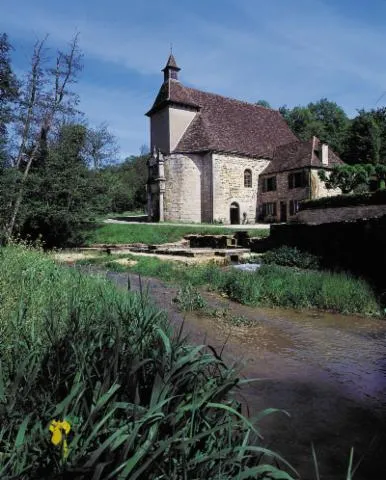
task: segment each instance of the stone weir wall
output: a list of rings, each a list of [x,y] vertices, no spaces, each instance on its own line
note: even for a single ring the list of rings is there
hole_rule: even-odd
[[[292,246],[322,256],[328,267],[338,266],[369,278],[386,294],[386,215],[377,218],[361,219],[354,221],[334,222],[318,224],[288,224],[272,225],[269,240],[269,248],[275,248],[284,245]]]

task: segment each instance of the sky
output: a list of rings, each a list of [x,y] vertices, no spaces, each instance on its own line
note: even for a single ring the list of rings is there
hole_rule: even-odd
[[[303,105],[324,98],[334,101],[351,117],[361,108],[375,108],[386,104],[386,0],[86,0],[0,0],[0,32],[6,32],[14,49],[12,56],[14,69],[20,75],[26,73],[34,42],[48,34],[48,46],[53,57],[57,48],[64,49],[75,33],[79,31],[80,45],[84,55],[84,68],[75,88],[80,97],[80,107],[93,127],[105,122],[116,137],[120,148],[120,158],[139,154],[142,145],[149,145],[149,119],[143,115],[150,108],[163,81],[161,70],[165,65],[172,43],[173,53],[181,70],[180,79],[184,85],[250,102],[265,99],[274,107]]]

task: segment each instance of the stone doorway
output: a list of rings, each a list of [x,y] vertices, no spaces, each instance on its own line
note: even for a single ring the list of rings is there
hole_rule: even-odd
[[[240,224],[240,208],[238,203],[237,202],[233,202],[230,206],[230,223],[233,224]]]

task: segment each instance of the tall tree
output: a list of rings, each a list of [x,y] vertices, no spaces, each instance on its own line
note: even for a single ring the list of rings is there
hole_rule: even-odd
[[[334,151],[341,155],[345,148],[345,142],[349,125],[349,120],[343,109],[334,102],[329,101],[325,97],[317,102],[311,103],[304,107],[298,106],[291,109],[284,106],[279,109],[289,126],[296,136],[302,140],[309,140],[315,135],[323,142],[328,143]]]
[[[385,152],[386,143],[382,146],[383,140],[382,129],[382,125],[380,121],[376,116],[373,111],[367,112],[361,109],[352,122],[349,132],[347,142],[347,147],[343,157],[344,161],[350,164],[378,164],[381,160],[386,161],[380,157],[383,150]],[[386,121],[384,129],[386,134]]]
[[[18,98],[19,92],[19,84],[12,69],[10,56],[11,46],[5,33],[0,35],[0,160],[1,164],[6,161],[7,127],[12,120],[13,116],[13,109]]]
[[[30,71],[22,97],[19,130],[19,146],[15,162],[15,167],[23,172],[20,181],[16,186],[15,199],[10,207],[10,214],[5,233],[8,239],[13,234],[24,196],[26,182],[32,165],[40,159],[46,148],[48,136],[55,125],[63,116],[68,116],[74,113],[78,98],[69,89],[70,85],[76,81],[77,75],[81,69],[81,56],[78,46],[78,36],[76,35],[71,42],[67,51],[58,51],[53,68],[47,67],[43,56],[46,39],[36,42],[32,57]]]

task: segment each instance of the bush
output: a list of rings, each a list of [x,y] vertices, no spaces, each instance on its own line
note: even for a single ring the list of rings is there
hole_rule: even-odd
[[[205,351],[202,346],[191,347],[181,336],[172,333],[165,314],[154,308],[145,297],[115,289],[112,284],[101,278],[84,277],[75,270],[61,268],[37,252],[28,249],[9,247],[1,250],[0,261],[1,332],[0,355],[0,476],[3,480],[20,479],[135,479],[224,478],[291,479],[290,475],[270,463],[285,462],[272,452],[262,447],[253,420],[245,418],[240,412],[240,405],[230,394],[239,381],[233,370],[225,366],[221,358]]]
[[[352,206],[382,205],[386,204],[386,190],[377,190],[376,192],[372,193],[350,194],[319,198],[320,199],[302,201],[300,205],[300,210],[309,210],[325,208],[354,207]]]
[[[180,311],[194,311],[202,309],[206,306],[206,302],[196,288],[189,283],[188,283],[182,287],[178,290],[177,295],[173,300],[178,304]]]
[[[280,247],[267,252],[263,256],[263,262],[266,264],[275,264],[283,266],[294,267],[305,269],[318,269],[320,266],[320,261],[319,257],[307,252],[302,251],[294,247],[284,246]]]

